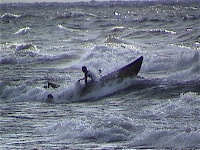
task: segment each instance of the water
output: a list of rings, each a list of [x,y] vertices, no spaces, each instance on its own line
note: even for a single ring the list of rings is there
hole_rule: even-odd
[[[57,3],[17,4],[1,4],[0,14],[1,18],[0,27],[1,32],[0,51],[0,108],[1,112],[0,119],[0,149],[121,149],[154,148],[158,149],[175,148],[200,148],[200,83],[200,25],[199,2],[182,3],[162,2],[164,3],[150,2],[106,2],[104,3],[84,3],[62,4]],[[143,65],[137,78],[125,80],[122,84],[114,84],[88,95],[88,101],[83,101],[79,96],[75,100],[59,99],[59,95],[64,95],[77,89],[75,82],[82,77],[81,67],[85,65],[95,72],[101,68],[103,76],[131,62],[140,56],[144,57]],[[43,87],[49,81],[62,85],[57,89],[44,89]],[[46,102],[46,97],[50,93],[56,97],[52,102]]]

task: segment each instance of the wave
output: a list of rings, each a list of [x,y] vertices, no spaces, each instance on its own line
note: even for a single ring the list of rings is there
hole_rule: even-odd
[[[100,114],[103,116],[96,118],[98,117],[94,117],[91,121],[91,114],[88,112],[84,112],[88,117],[85,118],[85,120],[79,119],[78,122],[75,118],[70,121],[65,121],[59,122],[51,126],[45,128],[45,126],[42,130],[38,129],[38,131],[42,134],[52,134],[56,135],[54,140],[58,140],[58,141],[66,139],[73,139],[73,141],[80,139],[85,140],[90,140],[94,141],[98,143],[106,142],[110,142],[125,141],[129,137],[130,133],[135,131],[141,129],[141,126],[133,124],[134,120],[128,118],[121,115],[118,116],[111,113],[109,114]]]
[[[112,32],[120,32],[125,30],[125,27],[121,26],[117,26],[113,27],[109,30]]]
[[[155,57],[152,58],[152,60],[149,60],[148,65],[146,63],[143,67],[144,71],[147,72],[160,72],[165,71],[169,73],[171,72],[172,73],[185,70],[192,70],[194,66],[195,67],[195,69],[197,65],[198,66],[200,62],[200,56],[199,51],[191,50],[187,50],[187,49],[180,52],[176,52],[171,53],[170,50],[168,51],[169,55],[166,53],[164,57],[162,57],[162,54],[156,54]]]
[[[15,57],[7,56],[9,57],[6,56],[2,57],[4,58],[0,57],[0,64],[16,64],[17,63],[17,59]]]
[[[134,148],[143,149],[162,149],[185,148],[183,149],[192,148],[196,148],[200,147],[200,140],[198,118],[199,107],[200,102],[200,98],[198,94],[191,92],[181,94],[176,100],[169,100],[162,103],[151,105],[153,106],[146,106],[146,102],[139,99],[140,103],[144,102],[146,107],[142,107],[135,115],[133,110],[137,106],[131,107],[132,106],[131,103],[138,104],[131,101],[130,106],[126,106],[127,112],[132,111],[132,114],[121,113],[119,108],[115,108],[122,103],[124,104],[123,100],[113,103],[114,107],[110,110],[102,111],[97,112],[96,108],[97,106],[90,107],[86,109],[81,107],[79,107],[76,113],[82,113],[80,118],[65,119],[59,122],[54,122],[50,125],[46,127],[40,128],[37,130],[39,134],[46,135],[53,134],[56,141],[70,140],[74,141],[79,140],[91,140],[96,143],[101,143],[120,142],[120,149],[130,149]],[[186,118],[189,122],[184,122]],[[109,106],[112,105],[110,101]],[[71,111],[69,108],[69,114]],[[106,108],[102,108],[103,110]]]
[[[132,85],[139,84],[140,78],[136,78],[134,79],[127,79],[120,83],[117,81],[107,84],[104,87],[100,88],[98,86],[93,90],[90,92],[86,93],[83,95],[79,94],[81,88],[85,87],[83,83],[77,82],[74,84],[63,84],[58,88],[55,90],[48,90],[44,89],[40,84],[40,87],[34,87],[28,86],[25,84],[20,85],[16,86],[11,86],[8,81],[8,83],[1,87],[1,98],[12,102],[21,101],[38,101],[54,103],[71,103],[78,102],[93,101],[97,100],[106,96],[110,96],[117,92],[121,91],[122,92],[123,91]],[[49,94],[53,95],[53,100],[51,99],[47,99],[47,98]]]
[[[193,15],[189,14],[191,15],[187,15],[183,16],[183,20],[195,20],[200,19],[200,15],[194,15],[196,14]]]
[[[130,31],[131,32],[123,36],[123,38],[127,38],[134,37],[139,38],[150,37],[154,36],[167,35],[177,35],[178,33],[176,31],[172,30],[165,29],[161,28],[162,29],[150,29],[148,30],[144,29],[140,30],[136,30]]]
[[[124,64],[128,64],[125,62],[133,60],[133,56],[144,55],[144,62],[142,66],[140,74],[145,76],[145,80],[137,79],[130,82],[127,79],[124,84],[109,86],[103,88],[97,92],[90,93],[90,94],[84,97],[79,97],[77,94],[78,88],[76,84],[69,85],[63,84],[60,89],[56,90],[53,95],[55,96],[55,103],[68,103],[76,101],[80,101],[88,99],[96,99],[115,93],[120,90],[127,89],[126,85],[129,85],[131,89],[135,87],[141,87],[145,88],[144,95],[145,97],[147,93],[153,97],[153,95],[158,97],[162,95],[162,96],[166,97],[175,96],[181,92],[187,92],[188,90],[195,91],[199,91],[199,85],[194,83],[199,83],[200,63],[200,55],[198,51],[187,50],[180,52],[180,51],[174,53],[174,49],[168,51],[164,54],[157,52],[150,54],[142,51],[136,47],[124,48],[121,47],[122,50],[119,50],[119,45],[103,46],[96,46],[94,49],[88,50],[79,60],[76,55],[72,55],[68,53],[63,53],[55,55],[50,55],[38,53],[37,50],[31,50],[32,44],[28,44],[19,44],[19,47],[14,56],[5,57],[0,59],[1,64],[9,64],[33,62],[43,62],[54,61],[67,60],[63,62],[78,59],[70,64],[73,68],[80,68],[83,64],[89,67],[89,68],[97,70],[100,69],[102,70],[102,74],[106,74],[113,70],[115,70]],[[50,93],[49,94],[47,90],[38,100],[44,101]],[[102,64],[102,59],[99,58],[104,58],[104,62]],[[29,95],[29,88],[27,91],[27,95]],[[126,82],[133,84],[133,86],[128,84]],[[80,65],[73,65],[73,63],[78,64]],[[173,92],[170,91],[175,91],[175,95]],[[142,91],[142,88],[138,89]],[[45,92],[42,89],[41,92]],[[159,94],[155,94],[156,91]],[[172,92],[172,95],[168,94]],[[126,58],[124,61],[124,57]],[[120,64],[118,63],[120,60]],[[149,94],[150,93],[154,95]]]
[[[11,43],[7,44],[4,48],[9,49],[14,49],[7,53],[2,54],[2,57],[0,57],[0,64],[10,64],[23,63],[27,63],[27,61],[30,62],[34,57],[39,56],[39,49],[36,47],[37,46],[31,43]]]
[[[24,27],[26,28],[22,28],[18,30],[18,31],[13,34],[15,35],[23,35],[31,32],[31,28],[29,27]]]
[[[57,28],[62,31],[67,31],[67,28],[59,24],[58,23]]]
[[[26,14],[22,14],[20,17],[20,19],[38,19],[36,18],[40,19],[42,19],[49,18],[44,14],[40,14],[34,13],[30,14],[28,13],[24,13]]]
[[[9,102],[19,102],[27,101],[27,100],[31,102],[32,101],[42,101],[42,99],[45,99],[44,95],[47,95],[43,93],[47,92],[43,89],[38,87],[32,87],[28,86],[25,84],[20,85],[16,86],[10,86],[10,83],[8,82],[2,82],[0,85],[2,84],[4,86],[1,89],[1,94],[0,96],[2,100],[5,100]]]
[[[8,13],[6,13],[2,15],[1,18],[3,20],[7,20],[19,18],[21,15],[19,15]]]
[[[68,61],[70,61],[70,60],[78,58],[77,55],[75,55],[67,53],[62,53],[64,54],[56,55],[41,55],[37,57],[35,61],[45,61],[43,62],[48,61],[57,61],[58,60],[59,61],[64,59]]]
[[[29,49],[34,48],[32,49],[37,49],[37,47],[31,43],[20,43],[22,44],[12,45],[16,47],[16,49],[15,47],[16,51],[20,51],[25,49]]]
[[[200,35],[197,31],[197,29],[191,28],[187,28],[185,32],[180,32],[180,35],[179,33],[176,39],[181,42],[183,43],[187,43],[187,44],[191,43],[195,43],[194,44],[199,41]],[[197,48],[198,50],[198,45]]]
[[[24,21],[28,19],[29,20],[34,20],[34,22],[40,22],[38,21],[46,19],[49,17],[43,14],[37,14],[35,13],[31,14],[24,12],[20,14],[19,15],[10,13],[6,13],[1,16],[0,19],[3,23],[9,23],[14,20],[18,21],[21,22],[19,21]],[[29,28],[28,26],[27,29]]]
[[[63,14],[59,15],[54,18],[55,20],[66,19],[80,18],[85,17],[95,17],[96,19],[97,16],[95,14],[82,12],[83,11],[73,11],[71,12],[66,12]]]
[[[74,84],[62,83],[60,87],[54,90],[49,90],[43,89],[42,85],[34,87],[26,86],[25,84],[18,86],[10,86],[8,83],[6,86],[2,86],[1,91],[1,98],[6,99],[9,101],[38,101],[54,103],[66,103],[83,102],[87,101],[91,102],[97,100],[116,94],[125,95],[133,93],[135,97],[139,97],[141,99],[146,99],[147,96],[149,100],[150,99],[169,99],[176,98],[182,93],[193,92],[200,93],[200,88],[199,84],[200,80],[199,75],[200,68],[198,67],[197,71],[196,76],[193,80],[190,74],[185,81],[179,78],[186,74],[183,71],[179,76],[176,72],[176,76],[174,77],[171,76],[166,78],[161,78],[143,77],[143,72],[138,77],[131,79],[127,79],[122,82],[115,81],[117,82],[110,83],[105,86],[101,88],[97,88],[89,92],[84,95],[80,95],[79,91],[85,84],[77,82]],[[54,99],[47,99],[49,94],[53,95]],[[56,58],[51,58],[54,60]]]
[[[163,34],[161,33],[168,34],[178,34],[174,31],[165,29],[152,29],[147,32],[152,33],[160,33]]]
[[[122,39],[118,37],[112,36],[108,35],[110,36],[107,36],[105,43],[117,43],[120,44],[125,43],[127,42]]]
[[[71,34],[77,33],[81,31],[79,29],[75,29],[64,27],[63,25],[59,24],[57,25],[57,29],[61,31],[65,31]]]
[[[7,44],[5,48],[8,49],[13,49],[10,53],[6,53],[1,56],[0,59],[0,64],[14,64],[19,63],[19,64],[35,62],[37,63],[53,61],[63,61],[63,63],[69,62],[78,58],[79,58],[78,55],[70,52],[64,53],[63,52],[54,54],[42,53],[41,54],[41,50],[35,45],[31,43],[13,43],[15,44],[9,43],[11,44]],[[51,47],[50,51],[60,49],[65,47]]]
[[[170,100],[170,99],[166,102],[157,105],[147,109],[144,109],[140,112],[138,117],[141,118],[151,120],[146,128],[148,128],[142,132],[140,136],[137,137],[132,141],[129,144],[130,147],[134,147],[143,148],[147,147],[154,148],[161,148],[165,147],[170,148],[179,148],[200,147],[199,142],[200,142],[199,129],[198,125],[179,122],[178,124],[177,119],[184,120],[184,118],[188,118],[189,123],[191,119],[193,123],[193,119],[197,117],[199,109],[198,106],[200,103],[200,99],[199,94],[192,92],[181,93],[180,96],[176,99],[178,100]],[[159,130],[158,129],[154,130],[155,122],[154,124],[154,119],[158,120],[163,121],[163,123],[161,122]],[[163,118],[167,119],[168,121],[163,120]],[[159,141],[157,140],[151,140],[154,139],[159,139]],[[173,126],[170,125],[173,124]]]
[[[181,93],[194,92],[198,93],[200,94],[199,78],[192,80],[191,79],[187,81],[179,81],[168,79],[164,79],[148,78],[140,76],[131,79],[127,79],[120,83],[116,81],[101,88],[98,88],[93,90],[85,95],[80,95],[79,90],[83,85],[78,82],[74,85],[67,85],[67,87],[63,87],[58,91],[53,93],[54,99],[46,102],[61,103],[86,102],[85,101],[89,102],[97,100],[117,94],[123,95],[132,93],[135,96],[140,98],[141,99],[146,99],[147,96],[149,100],[150,99],[165,99],[174,98],[178,97]]]

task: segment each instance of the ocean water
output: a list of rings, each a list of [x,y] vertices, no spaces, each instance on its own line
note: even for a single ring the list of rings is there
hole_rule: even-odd
[[[110,2],[94,3],[69,3],[1,4],[0,15],[0,141],[0,149],[52,149],[133,149],[200,149],[200,2]],[[84,76],[80,69],[84,65],[94,72],[101,69],[103,76],[131,62],[141,56],[144,56],[142,67],[137,77],[131,79],[127,79],[120,84],[115,83],[87,95],[88,100],[84,101],[78,96],[73,100],[63,97],[59,100],[60,96],[77,90],[76,81]],[[60,84],[58,89],[47,89],[43,88],[49,81]],[[56,97],[50,102],[46,100],[48,93]]]

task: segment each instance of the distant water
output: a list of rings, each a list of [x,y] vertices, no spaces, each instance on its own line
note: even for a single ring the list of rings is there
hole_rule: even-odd
[[[54,3],[19,4],[1,4],[0,15],[0,128],[0,149],[81,149],[124,149],[151,148],[160,149],[175,148],[179,149],[200,148],[200,2],[177,3],[173,2],[110,2],[94,3],[68,3],[64,4]],[[80,68],[84,65],[94,72],[101,69],[103,75],[113,71],[131,62],[141,56],[145,57],[139,75],[135,78],[126,80],[121,84],[114,84],[88,95],[89,101],[81,101],[81,96],[74,100],[60,99],[58,97],[77,90],[76,81],[84,76]],[[42,88],[50,81],[62,85],[55,90]],[[46,97],[50,93],[56,97],[51,103],[46,102]]]

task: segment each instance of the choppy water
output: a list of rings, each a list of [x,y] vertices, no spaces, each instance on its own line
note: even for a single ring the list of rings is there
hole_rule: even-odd
[[[47,4],[43,3],[31,4],[1,4],[0,14],[1,18],[0,27],[1,32],[0,53],[0,149],[106,149],[169,148],[200,148],[200,64],[200,2],[180,3],[165,2],[161,3],[153,2],[107,2],[101,3]],[[45,101],[48,94],[58,95],[67,93],[76,89],[75,82],[82,77],[81,66],[85,65],[93,71],[101,69],[103,75],[113,71],[134,60],[140,56],[144,57],[143,65],[137,78],[125,80],[121,85],[114,84],[90,95],[90,100],[86,102],[79,97],[76,102],[64,99],[55,99],[51,104]],[[43,87],[49,80],[61,85],[57,90],[43,88]]]

